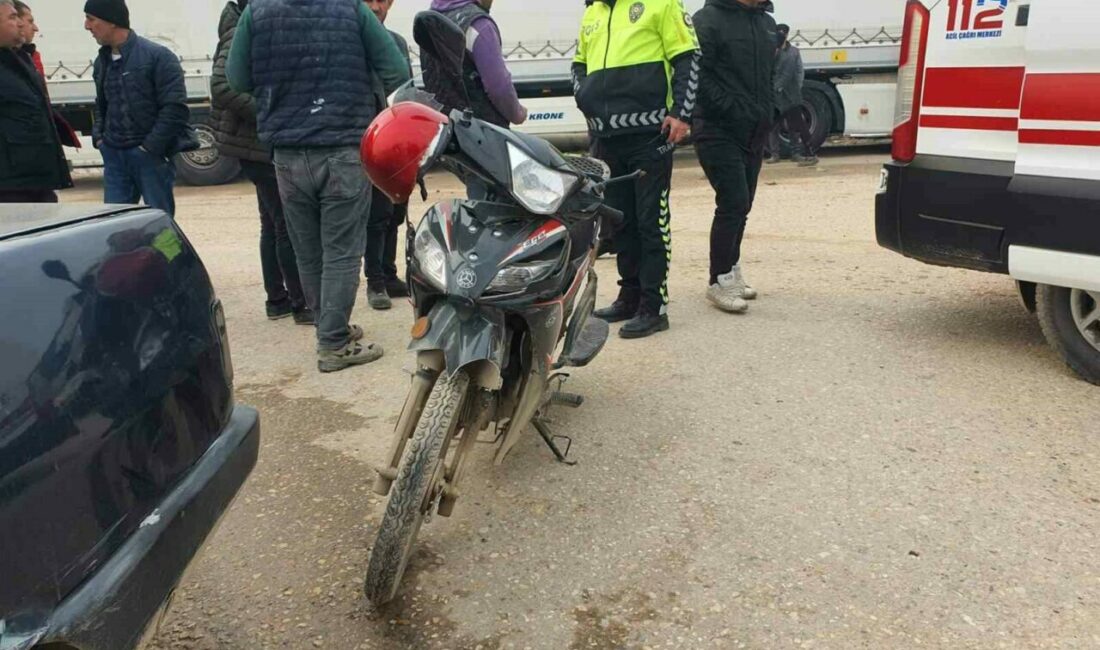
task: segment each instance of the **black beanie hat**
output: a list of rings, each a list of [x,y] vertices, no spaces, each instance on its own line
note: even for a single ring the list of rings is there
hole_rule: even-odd
[[[124,0],[87,0],[84,9],[85,13],[113,24],[126,29],[130,29],[129,12]]]

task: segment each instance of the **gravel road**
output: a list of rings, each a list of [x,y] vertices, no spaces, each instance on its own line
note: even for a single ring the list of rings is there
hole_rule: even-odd
[[[311,330],[264,319],[254,191],[246,184],[178,191],[179,220],[206,262],[228,313],[239,400],[261,410],[264,442],[254,474],[183,583],[153,645],[157,649],[361,648],[536,649],[637,648],[1079,648],[1100,646],[1100,486],[1096,389],[1074,378],[1053,355],[1005,277],[925,266],[879,248],[874,242],[873,199],[884,150],[834,150],[817,169],[767,168],[746,240],[745,271],[762,296],[742,318],[717,312],[704,301],[711,191],[693,158],[679,158],[673,185],[672,331],[643,341],[612,340],[594,365],[575,373],[570,388],[588,397],[583,409],[558,413],[555,431],[572,436],[575,467],[559,466],[534,434],[519,444],[503,468],[492,467],[489,446],[479,449],[454,517],[427,524],[398,602],[377,613],[365,604],[360,587],[384,502],[370,491],[373,465],[383,457],[407,387],[409,307],[371,313],[362,296],[355,317],[388,354],[375,365],[326,376],[316,373]],[[599,261],[603,299],[614,296],[614,260]],[[456,181],[436,176],[430,184],[434,200],[458,193]],[[63,200],[96,199],[100,185],[89,178]]]

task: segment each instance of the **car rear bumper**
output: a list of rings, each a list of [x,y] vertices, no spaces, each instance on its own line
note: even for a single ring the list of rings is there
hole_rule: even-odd
[[[97,573],[64,601],[51,615],[43,632],[16,650],[33,647],[35,643],[64,643],[86,650],[121,650],[134,647],[177,585],[182,575],[238,492],[256,463],[260,436],[259,415],[253,408],[237,405],[227,426],[189,473],[146,519],[139,528]]]
[[[909,257],[932,264],[1003,273],[1010,273],[1010,251],[1014,246],[1095,256],[1100,254],[1095,216],[1100,208],[1100,182],[1015,176],[1013,162],[952,158],[922,155],[909,164],[892,162],[886,164],[876,201],[876,234],[879,245]]]
[[[981,161],[941,160],[925,157],[908,164],[889,162],[884,167],[884,179],[876,199],[876,236],[881,246],[927,263],[1003,273],[1007,272],[1006,231],[1012,221],[1004,206],[1010,199],[1007,189],[1011,176],[1011,166],[1001,166]]]

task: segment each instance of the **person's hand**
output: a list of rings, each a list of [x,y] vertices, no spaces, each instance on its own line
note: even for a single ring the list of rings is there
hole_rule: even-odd
[[[521,112],[522,110],[521,116],[518,122],[516,122],[516,125],[520,125],[526,122],[529,113],[526,107],[521,106]]]
[[[690,133],[691,129],[689,124],[670,115],[666,117],[662,126],[662,131],[667,133],[667,139],[670,144],[679,145]]]

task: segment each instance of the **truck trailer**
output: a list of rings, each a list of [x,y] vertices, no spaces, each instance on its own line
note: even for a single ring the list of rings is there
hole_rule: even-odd
[[[777,0],[776,19],[792,26],[791,41],[801,50],[806,70],[804,107],[816,146],[834,135],[867,138],[889,137],[892,130],[904,0]],[[583,146],[587,139],[586,123],[573,101],[570,74],[584,2],[502,0],[492,7],[503,36],[503,49],[518,91],[530,114],[519,130],[547,138],[564,147]],[[203,147],[176,159],[180,178],[189,184],[206,185],[228,182],[239,174],[238,161],[218,155],[212,132],[206,124],[210,106],[209,78],[224,0],[191,0],[187,3],[167,3],[154,0],[129,0],[131,23],[138,33],[168,47],[179,56],[184,69],[192,118]],[[99,48],[83,28],[83,17],[76,5],[43,1],[31,3],[42,31],[37,42],[43,56],[52,100],[83,136],[88,146],[70,158],[77,168],[103,164],[90,142],[95,91],[91,67]],[[418,70],[418,57],[410,31],[415,14],[430,7],[430,0],[397,0],[387,20],[387,27],[405,36],[413,47],[414,72]],[[701,8],[705,0],[685,0],[685,10],[692,13]]]

